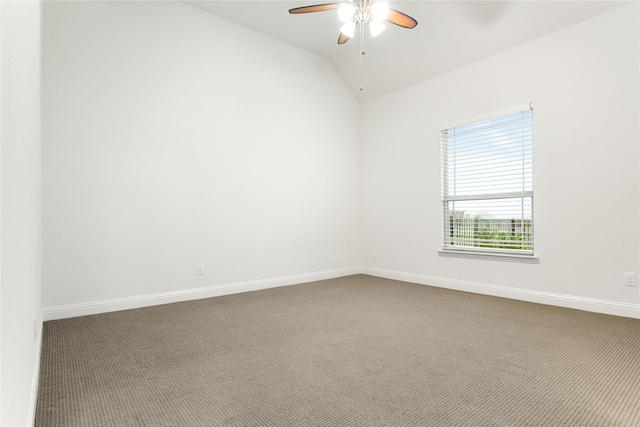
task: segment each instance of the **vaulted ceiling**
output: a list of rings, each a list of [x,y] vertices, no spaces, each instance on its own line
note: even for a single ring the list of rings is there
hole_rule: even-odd
[[[278,40],[325,57],[331,62],[355,98],[360,102],[365,102],[454,69],[629,3],[622,1],[389,1],[391,7],[414,17],[420,23],[411,31],[388,23],[384,32],[374,39],[366,34],[364,46],[366,54],[361,56],[359,35],[344,45],[337,45],[340,23],[335,10],[297,15],[288,14],[289,8],[332,2],[323,0],[287,1],[252,1],[182,0],[187,4]]]

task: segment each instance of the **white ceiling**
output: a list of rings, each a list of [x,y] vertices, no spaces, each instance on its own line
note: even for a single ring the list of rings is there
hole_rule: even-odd
[[[418,22],[417,27],[410,30],[389,24],[384,32],[373,40],[368,34],[365,38],[365,54],[362,58],[362,75],[360,69],[359,40],[358,36],[344,45],[337,45],[340,23],[335,10],[297,15],[288,14],[290,8],[315,4],[331,3],[331,0],[274,1],[266,0],[255,1],[181,0],[185,3],[289,44],[328,58],[358,102],[365,102],[473,62],[628,3],[628,1],[438,1],[389,1],[391,7],[414,17]],[[363,90],[359,91],[361,78]]]

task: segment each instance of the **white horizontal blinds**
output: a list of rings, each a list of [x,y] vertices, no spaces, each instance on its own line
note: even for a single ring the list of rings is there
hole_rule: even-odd
[[[448,249],[476,249],[533,253],[533,182],[532,129],[533,109],[526,110],[447,129],[442,131],[442,214],[443,248]]]

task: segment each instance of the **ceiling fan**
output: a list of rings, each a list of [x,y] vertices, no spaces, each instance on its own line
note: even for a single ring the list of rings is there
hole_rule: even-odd
[[[382,21],[385,20],[401,27],[411,29],[417,25],[417,21],[408,15],[394,9],[390,8],[386,2],[370,0],[348,0],[344,2],[313,5],[294,8],[288,11],[292,14],[300,14],[337,9],[339,18],[343,22],[338,40],[338,44],[344,44],[355,35],[356,26],[361,24],[361,30],[365,24],[369,24],[371,35],[374,37],[382,32],[386,27]]]

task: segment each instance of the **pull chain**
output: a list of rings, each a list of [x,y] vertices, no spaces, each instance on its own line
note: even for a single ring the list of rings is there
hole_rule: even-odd
[[[362,93],[363,89],[363,57],[365,54],[364,26],[365,25],[361,24],[359,25],[360,29],[360,52],[361,52],[359,60],[360,70],[360,90]]]

